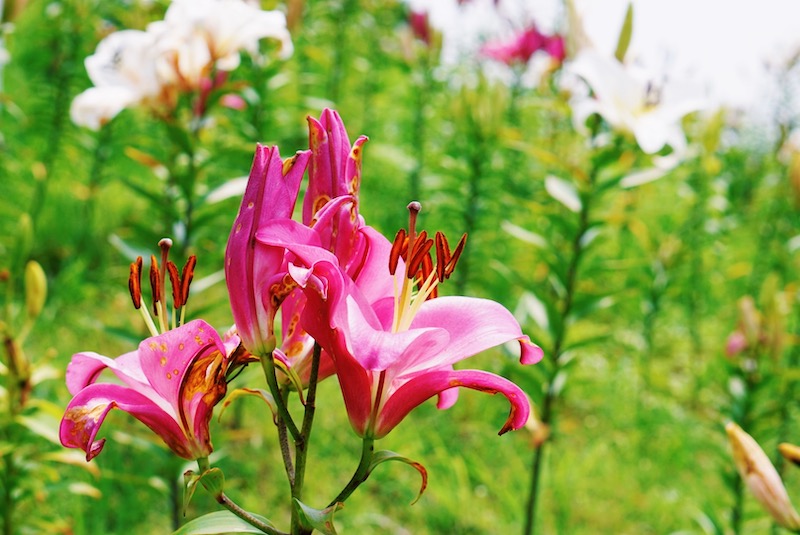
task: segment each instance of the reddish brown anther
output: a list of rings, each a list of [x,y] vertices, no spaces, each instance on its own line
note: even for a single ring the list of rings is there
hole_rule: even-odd
[[[138,310],[141,306],[141,270],[143,261],[140,255],[135,262],[131,263],[130,267],[129,284],[129,289],[134,307]]]
[[[455,249],[452,253],[446,264],[445,269],[445,278],[449,278],[455,269],[457,263],[460,257],[464,250],[467,239],[467,234],[465,233],[461,238]]]
[[[393,242],[389,262],[389,270],[391,275],[395,274],[399,260],[401,257],[405,258],[408,245],[406,229],[399,229]]]
[[[176,310],[183,306],[182,300],[181,285],[180,277],[176,265],[171,261],[167,261],[166,267],[172,289],[173,305]]]
[[[409,255],[407,262],[407,277],[410,279],[415,279],[420,270],[425,258],[429,257],[431,249],[433,245],[433,240],[427,239],[427,231],[422,231],[417,237],[413,245],[413,250]]]
[[[194,275],[194,270],[196,265],[197,259],[195,255],[191,255],[184,266],[181,277],[181,300],[182,306],[186,304],[188,300],[190,286]]]

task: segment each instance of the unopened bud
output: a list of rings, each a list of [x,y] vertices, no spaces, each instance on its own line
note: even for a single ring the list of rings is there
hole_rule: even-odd
[[[44,271],[38,262],[32,260],[27,263],[24,274],[25,282],[25,294],[26,308],[28,316],[32,320],[38,317],[44,306],[47,294],[47,280]]]
[[[765,453],[755,440],[735,423],[729,422],[725,427],[733,449],[733,459],[742,479],[755,497],[779,525],[787,529],[795,531],[800,529],[800,516],[793,507],[782,481],[778,473]]]
[[[784,458],[789,461],[798,466],[800,466],[800,447],[789,443],[781,443],[778,447],[779,451]]]

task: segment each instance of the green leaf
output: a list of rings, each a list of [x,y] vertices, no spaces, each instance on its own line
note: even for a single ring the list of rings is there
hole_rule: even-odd
[[[427,471],[421,463],[417,462],[391,451],[385,450],[381,450],[374,453],[368,470],[368,474],[372,472],[379,464],[389,461],[398,461],[407,464],[419,472],[422,480],[419,492],[415,499],[411,503],[412,505],[417,502],[424,492],[427,486]]]
[[[200,517],[189,522],[172,534],[175,535],[222,535],[234,533],[248,533],[263,534],[264,532],[241,519],[230,512],[226,511],[220,511],[208,514]],[[266,524],[271,526],[273,524],[269,520],[258,515],[253,514],[254,517]]]
[[[633,11],[633,4],[629,2],[624,21],[620,33],[617,44],[616,49],[614,54],[618,61],[623,62],[632,37]]]
[[[320,531],[323,535],[337,535],[334,524],[333,519],[335,512],[343,507],[343,503],[337,503],[322,510],[312,508],[304,504],[295,498],[294,505],[299,514],[302,523],[315,529]]]
[[[573,185],[566,181],[551,175],[546,177],[545,182],[545,188],[548,194],[563,205],[572,212],[577,213],[582,209],[582,202],[577,191]]]
[[[205,471],[200,475],[190,470],[184,473],[184,483],[185,487],[184,498],[184,515],[199,482],[218,501],[220,501],[223,493],[224,483],[224,475],[220,468],[212,468]]]

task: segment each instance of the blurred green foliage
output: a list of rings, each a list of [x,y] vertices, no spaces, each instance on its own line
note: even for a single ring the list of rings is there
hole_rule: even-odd
[[[539,523],[541,533],[683,533],[729,529],[733,470],[722,425],[739,411],[729,380],[739,373],[724,355],[725,338],[737,325],[739,297],[760,294],[765,280],[794,297],[797,293],[798,173],[793,164],[777,157],[777,147],[751,144],[720,117],[690,118],[684,122],[697,154],[658,181],[628,190],[616,188],[596,200],[591,221],[600,232],[580,264],[575,311],[564,347],[573,359],[562,371],[569,376],[546,455]],[[423,227],[456,236],[469,231],[468,251],[449,291],[491,298],[516,311],[535,342],[551,344],[526,296],[535,295],[545,304],[558,297],[557,268],[567,262],[574,222],[543,186],[548,174],[579,185],[590,162],[590,148],[572,128],[566,98],[549,75],[535,88],[510,87],[481,78],[461,89],[435,69],[435,54],[407,36],[406,7],[388,0],[290,1],[303,10],[293,29],[294,57],[261,71],[247,57],[231,77],[232,84],[248,85],[245,110],[214,109],[213,124],[200,132],[199,196],[247,173],[256,141],[281,146],[284,157],[307,146],[305,117],[329,105],[339,111],[352,137],[368,134],[360,210],[369,223],[391,236],[404,223],[411,192],[419,192]],[[145,332],[129,303],[125,284],[132,251],[151,252],[159,238],[171,234],[162,178],[142,161],[169,161],[171,143],[168,131],[141,110],[125,110],[98,135],[74,126],[67,115],[71,98],[90,85],[81,62],[111,29],[140,28],[163,15],[164,3],[31,0],[21,9],[5,42],[13,60],[4,68],[0,112],[0,268],[15,274],[31,258],[42,264],[50,285],[47,303],[25,343],[25,353],[34,364],[47,362],[62,375],[35,383],[30,397],[63,407],[69,399],[62,373],[73,352],[91,349],[113,357],[130,349]],[[396,462],[379,467],[336,517],[342,533],[515,533],[521,530],[534,440],[526,430],[495,437],[507,409],[502,401],[465,391],[457,405],[444,413],[424,404],[379,445],[424,463],[430,475],[429,488],[418,503],[409,507],[418,486],[418,473]],[[181,522],[181,475],[189,467],[172,457],[144,427],[116,411],[100,433],[110,439],[93,472],[63,465],[41,472],[7,500],[16,500],[16,533],[110,534],[165,533]],[[269,409],[253,399],[238,400],[212,428],[216,453],[211,462],[225,470],[228,492],[243,506],[284,525],[288,522],[287,491]],[[321,506],[343,486],[358,461],[360,443],[350,431],[334,379],[320,385],[317,425],[311,447],[306,503]],[[776,372],[760,383],[748,428],[771,455],[778,440],[799,441],[796,398],[798,306],[792,298]],[[189,317],[203,317],[223,330],[232,322],[219,274],[229,229],[240,200],[234,197],[198,207],[191,251],[199,256],[196,278],[210,284],[191,298]],[[470,365],[510,376],[540,404],[548,366],[518,367],[511,352],[479,354]],[[744,502],[746,532],[766,532],[770,523],[752,499]],[[60,452],[51,435],[23,431],[31,452]],[[212,499],[198,491],[186,519],[217,508]],[[800,473],[784,470],[789,493],[800,497]],[[613,162],[625,170],[637,156],[628,148]],[[16,310],[25,301],[8,291],[4,307]],[[258,370],[248,370],[238,381],[259,384]],[[24,240],[24,213],[32,217],[31,240]],[[30,406],[21,413],[29,418],[42,411]]]

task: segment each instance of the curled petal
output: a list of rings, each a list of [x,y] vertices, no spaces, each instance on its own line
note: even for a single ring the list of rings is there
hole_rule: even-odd
[[[463,387],[493,394],[501,393],[507,398],[511,406],[510,414],[499,433],[501,435],[510,430],[520,429],[526,422],[530,413],[530,405],[526,395],[516,384],[504,378],[488,372],[476,370],[441,370],[427,372],[412,379],[393,392],[380,413],[375,426],[374,434],[376,439],[386,435],[414,408],[435,395],[455,387]]]
[[[87,462],[99,454],[106,439],[94,440],[106,416],[111,409],[118,408],[130,414],[159,434],[174,451],[185,458],[193,458],[183,445],[185,441],[184,435],[172,416],[164,412],[162,408],[145,396],[124,386],[112,384],[93,384],[84,389],[74,397],[68,406],[60,425],[60,438],[63,446],[80,448],[85,451]]]

